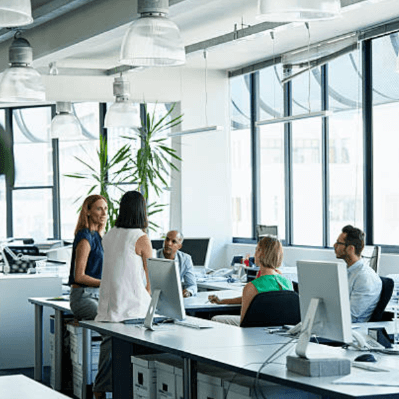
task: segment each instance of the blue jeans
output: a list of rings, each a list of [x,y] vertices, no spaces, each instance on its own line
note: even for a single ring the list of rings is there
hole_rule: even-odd
[[[71,309],[75,317],[79,320],[94,320],[97,313],[99,288],[91,287],[71,287],[70,300]],[[112,349],[112,341],[110,336],[104,336],[100,347],[100,354],[99,358],[98,371],[93,387],[93,392],[112,392],[112,361],[111,357]]]

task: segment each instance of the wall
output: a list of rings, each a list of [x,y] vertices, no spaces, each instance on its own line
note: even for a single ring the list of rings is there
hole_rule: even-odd
[[[222,125],[225,130],[181,136],[181,155],[183,159],[181,178],[181,228],[185,237],[205,237],[212,236],[214,240],[212,255],[212,267],[222,266],[226,257],[225,249],[227,243],[231,242],[232,225],[231,220],[231,199],[229,139],[229,81],[225,72],[217,71],[208,71],[207,76],[206,94],[204,83],[204,69],[185,71],[182,80],[182,91],[181,110],[184,115],[182,130],[200,127],[207,125]],[[205,116],[205,106],[207,111]]]

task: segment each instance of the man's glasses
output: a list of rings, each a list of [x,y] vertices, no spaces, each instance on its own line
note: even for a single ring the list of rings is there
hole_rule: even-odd
[[[335,244],[336,245],[342,245],[347,246],[347,244],[346,243],[337,241]]]

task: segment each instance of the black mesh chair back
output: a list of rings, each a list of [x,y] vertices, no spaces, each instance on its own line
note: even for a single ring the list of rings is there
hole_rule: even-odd
[[[376,307],[373,312],[369,320],[371,322],[375,322],[385,320],[384,316],[384,312],[386,307],[390,300],[393,292],[394,286],[394,282],[391,278],[385,277],[381,277],[382,283],[382,288],[381,295]]]
[[[249,306],[240,327],[261,327],[289,325],[295,325],[301,321],[300,315],[299,296],[295,291],[282,290],[280,291],[271,291],[261,293],[255,296]]]

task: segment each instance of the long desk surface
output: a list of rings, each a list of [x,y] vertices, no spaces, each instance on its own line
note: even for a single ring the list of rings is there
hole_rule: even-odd
[[[49,307],[55,310],[55,331],[54,335],[55,339],[54,348],[55,366],[58,371],[55,376],[55,390],[61,390],[62,386],[62,349],[63,345],[62,336],[62,327],[63,319],[65,314],[72,314],[69,301],[62,297],[57,298],[29,298],[29,302],[35,305],[35,347],[34,354],[35,358],[34,365],[34,377],[36,381],[43,381],[43,307]],[[224,312],[239,312],[241,305],[220,305],[209,303],[207,300],[209,294],[215,294],[222,298],[227,297],[235,297],[241,295],[241,291],[224,291],[206,292],[200,292],[195,296],[188,298],[184,298],[184,302],[187,314],[193,315],[198,314],[214,314]],[[90,330],[84,329],[83,334],[83,369],[87,370],[91,368],[90,344],[91,338]],[[86,395],[85,385],[91,384],[91,373],[86,373],[82,387],[82,399],[85,399]]]
[[[23,375],[12,375],[8,376],[0,376],[0,390],[2,399],[30,398],[31,399],[68,399],[68,397],[45,386]]]
[[[196,362],[202,362],[248,376],[255,377],[264,361],[283,345],[287,343],[287,351],[261,370],[259,377],[268,381],[320,395],[337,398],[399,398],[399,387],[393,387],[358,385],[340,385],[332,383],[338,377],[327,377],[317,378],[305,377],[287,370],[285,364],[285,356],[294,353],[294,345],[289,338],[268,333],[264,328],[241,328],[215,323],[214,329],[198,330],[176,325],[168,325],[163,331],[149,331],[139,327],[117,323],[105,323],[90,321],[81,322],[83,327],[89,328],[104,334],[112,336],[113,342],[113,366],[117,372],[113,373],[114,399],[119,399],[131,397],[132,390],[130,356],[145,353],[157,353],[164,352],[181,356],[184,362],[183,373],[183,387],[186,399],[196,398],[196,379],[192,372],[196,369]],[[330,352],[334,350],[334,356],[343,357],[353,360],[360,352],[327,347],[322,345],[310,344],[313,350]],[[393,368],[399,369],[399,356],[383,355],[378,355],[380,367],[387,364]],[[371,372],[352,368],[352,372],[367,379]],[[379,323],[371,323],[376,326],[387,325]]]

